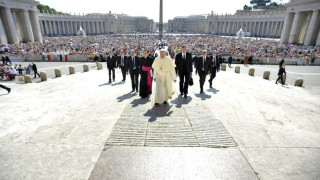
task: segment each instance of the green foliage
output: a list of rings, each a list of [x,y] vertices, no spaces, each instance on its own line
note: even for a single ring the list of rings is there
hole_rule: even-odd
[[[266,7],[268,2],[269,3],[272,1],[270,0],[251,0],[250,3],[252,5],[256,5],[258,9],[259,8],[262,7]]]
[[[252,6],[245,5],[243,8],[243,10],[245,10],[249,11],[255,9],[265,9],[278,8],[282,8],[284,7],[282,3],[281,4],[282,0],[277,0],[277,2],[271,2],[271,0],[251,0],[250,3]]]
[[[54,8],[50,8],[49,6],[40,4],[36,6],[38,7],[37,8],[41,13],[45,13],[56,14],[69,15],[66,13],[64,13],[56,11]]]
[[[243,10],[249,11],[253,9],[252,8],[251,6],[244,5]]]

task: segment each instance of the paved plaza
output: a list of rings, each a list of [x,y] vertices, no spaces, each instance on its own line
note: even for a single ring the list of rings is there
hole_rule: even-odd
[[[3,83],[13,89],[9,96],[1,88],[0,93],[0,179],[205,179],[320,179],[320,124],[320,90],[320,66],[287,66],[287,86],[274,85],[278,66],[266,65],[241,66],[241,74],[234,73],[234,65],[226,71],[219,72],[213,83],[213,89],[209,89],[206,81],[204,94],[200,94],[199,77],[194,75],[194,85],[189,88],[189,95],[187,99],[175,94],[168,105],[152,106],[150,99],[140,99],[137,93],[131,93],[131,83],[129,77],[126,83],[121,83],[121,72],[116,70],[116,81],[109,85],[105,65],[103,70],[96,70],[95,63],[89,63],[90,71],[84,73],[82,67],[84,63],[38,62],[38,70],[47,72],[49,80],[41,83],[37,77],[32,84],[20,84],[16,81]],[[53,68],[59,67],[64,75],[60,78],[54,78]],[[292,86],[297,78],[304,78],[304,87]],[[68,65],[75,65],[77,73],[73,75],[68,75]],[[263,80],[262,75],[268,69],[271,73],[270,80]],[[249,68],[256,68],[255,77],[248,76]],[[178,81],[175,85],[176,92],[178,89]]]

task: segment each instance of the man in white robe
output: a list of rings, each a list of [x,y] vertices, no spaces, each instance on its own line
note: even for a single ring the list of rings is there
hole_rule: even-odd
[[[160,56],[155,59],[153,64],[152,67],[154,70],[154,80],[156,83],[156,88],[153,102],[156,103],[153,105],[158,105],[161,103],[166,104],[168,103],[168,99],[172,99],[173,93],[174,95],[173,81],[176,82],[175,67],[175,65],[171,58],[167,57],[166,58],[166,53],[165,49],[160,51]]]

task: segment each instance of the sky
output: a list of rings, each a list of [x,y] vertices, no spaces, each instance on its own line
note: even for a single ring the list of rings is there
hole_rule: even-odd
[[[149,18],[154,20],[155,22],[159,22],[159,0],[37,0],[42,4],[50,6],[50,7],[62,12],[74,14],[82,13],[107,13],[110,11],[116,14],[126,14],[130,16],[145,16]],[[186,16],[200,14],[210,14],[212,10],[215,13],[222,14],[229,13],[234,14],[238,9],[242,9],[245,4],[250,5],[250,0],[163,0],[164,13],[163,17],[165,22],[177,16]],[[283,3],[286,3],[290,0],[282,0]],[[277,2],[281,2],[281,0],[274,0]]]

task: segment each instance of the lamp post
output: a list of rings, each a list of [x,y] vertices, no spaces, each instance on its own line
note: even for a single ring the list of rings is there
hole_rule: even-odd
[[[163,38],[163,0],[160,0],[160,10],[159,25],[159,39],[162,40]]]

